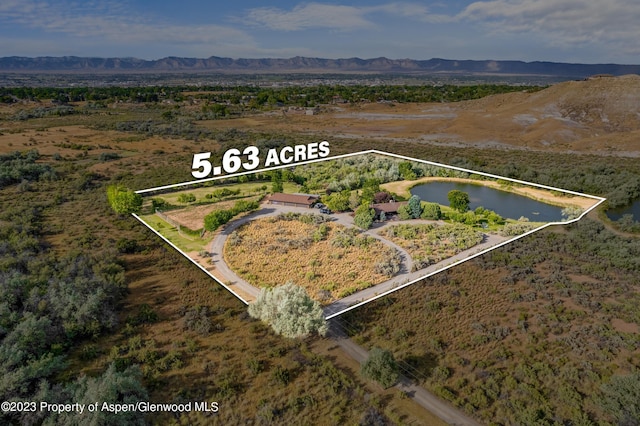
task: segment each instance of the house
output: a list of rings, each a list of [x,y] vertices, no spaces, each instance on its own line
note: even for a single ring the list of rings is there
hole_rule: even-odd
[[[289,206],[311,208],[318,200],[320,196],[309,194],[294,194],[274,193],[268,198],[268,203],[273,204]]]
[[[386,217],[390,217],[388,216],[391,215],[397,214],[398,209],[402,206],[408,204],[407,202],[397,202],[393,201],[393,202],[374,204],[371,205],[375,212],[375,218],[379,218],[381,213],[384,212]]]

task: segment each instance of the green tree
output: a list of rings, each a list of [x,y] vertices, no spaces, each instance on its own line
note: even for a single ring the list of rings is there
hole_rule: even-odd
[[[366,229],[370,228],[373,222],[375,215],[375,211],[364,204],[357,208],[354,218],[354,223],[362,229]]]
[[[439,204],[427,202],[428,203],[423,203],[423,210],[420,218],[431,220],[437,220],[441,219],[442,215],[441,209]]]
[[[272,181],[272,192],[275,193],[282,193],[284,190],[283,184],[281,180],[277,179],[273,180]]]
[[[272,192],[275,193],[282,193],[284,190],[281,171],[279,170],[275,170],[271,172]]]
[[[368,179],[363,183],[362,190],[362,194],[361,198],[363,203],[369,203],[373,202],[375,197],[376,193],[380,192],[380,181],[377,179]]]
[[[362,376],[370,380],[373,380],[377,382],[385,388],[387,388],[393,385],[397,382],[399,376],[398,367],[393,355],[390,351],[377,347],[371,349],[368,357],[361,365],[360,371]]]
[[[416,219],[420,217],[422,212],[421,200],[419,196],[415,195],[412,195],[409,200],[408,203],[408,210],[411,217],[412,218]]]
[[[116,213],[124,215],[124,214],[139,213],[142,205],[142,196],[122,186],[110,185],[107,189],[107,195],[108,201],[111,207]]]
[[[398,168],[399,172],[403,179],[408,180],[412,180],[416,179],[417,175],[416,174],[413,170],[412,164],[409,162],[401,162],[398,166]]]
[[[354,191],[350,194],[349,201],[349,205],[350,209],[355,211],[359,206],[361,202],[361,199],[359,195],[358,196],[358,191]]]
[[[328,330],[320,304],[310,298],[305,289],[290,282],[274,288],[263,288],[255,302],[249,305],[248,312],[251,317],[259,319],[271,325],[275,332],[289,338],[300,338],[305,337],[312,333],[317,333],[324,336]]]
[[[216,210],[205,216],[204,221],[204,228],[208,231],[212,232],[221,226],[227,223],[234,215],[231,210]]]
[[[324,204],[330,209],[334,211],[345,211],[349,210],[349,206],[350,190],[344,190],[338,193],[334,193],[328,196],[323,198]]]
[[[408,205],[404,204],[399,207],[397,212],[400,219],[403,220],[407,220],[411,219],[411,216]]]
[[[462,213],[467,211],[469,208],[470,201],[468,193],[461,191],[457,190],[453,190],[448,192],[448,199],[450,203],[450,207],[455,210]]]

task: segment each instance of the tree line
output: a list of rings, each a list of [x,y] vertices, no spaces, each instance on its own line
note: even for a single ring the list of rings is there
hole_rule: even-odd
[[[256,107],[281,104],[300,106],[312,106],[334,102],[344,102],[355,103],[363,101],[426,102],[454,102],[481,98],[489,95],[519,91],[539,91],[542,86],[524,86],[484,84],[470,85],[446,85],[322,85],[303,87],[268,88],[249,85],[232,87],[216,85],[212,86],[159,86],[137,87],[83,87],[63,88],[41,87],[22,87],[0,88],[0,102],[9,104],[22,100],[38,101],[54,100],[60,103],[81,102],[110,102],[121,101],[143,103],[155,103],[165,100],[181,102],[190,98],[201,99],[216,103],[238,105],[246,101]]]

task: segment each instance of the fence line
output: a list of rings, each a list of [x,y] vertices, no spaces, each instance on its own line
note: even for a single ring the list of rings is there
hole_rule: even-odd
[[[183,233],[181,229],[181,224],[178,222],[172,219],[160,211],[161,210],[156,209],[155,214],[168,223],[173,226],[177,229],[179,235],[191,241],[195,241],[193,238]]]

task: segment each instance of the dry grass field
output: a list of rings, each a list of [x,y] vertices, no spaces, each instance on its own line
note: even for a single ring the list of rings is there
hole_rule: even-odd
[[[296,221],[287,221],[267,218],[253,221],[243,226],[230,236],[225,245],[225,260],[235,272],[255,286],[260,287],[273,287],[291,281],[307,290],[311,297],[326,304],[362,289],[367,288],[384,281],[390,277],[376,272],[376,264],[384,261],[393,250],[374,238],[356,237],[367,244],[360,246],[352,245],[345,247],[334,246],[331,242],[345,229],[341,225],[327,224],[326,235],[314,239],[314,235],[322,225],[309,224]]]
[[[445,224],[441,225],[423,224],[421,225],[397,225],[386,228],[383,233],[388,239],[404,249],[409,253],[415,265],[419,263],[420,267],[415,269],[421,269],[431,264],[437,263],[458,253],[474,246],[482,241],[483,233],[475,231],[471,227],[460,224]]]

